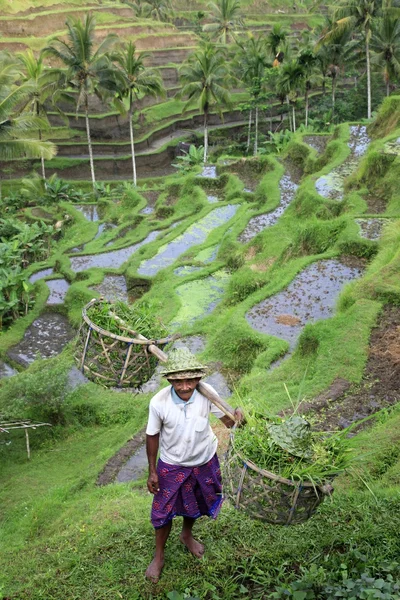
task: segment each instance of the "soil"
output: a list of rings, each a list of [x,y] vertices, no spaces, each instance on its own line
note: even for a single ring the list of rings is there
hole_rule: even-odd
[[[336,430],[345,428],[356,422],[369,417],[381,409],[389,407],[400,401],[400,307],[386,306],[380,315],[379,324],[371,331],[369,354],[362,381],[358,384],[353,384],[343,379],[337,378],[328,389],[312,401],[306,402],[300,407],[300,412],[304,415],[311,418],[318,429],[328,431]],[[353,433],[371,424],[372,420],[368,420],[353,429]]]
[[[382,197],[378,197],[373,194],[367,194],[364,198],[367,204],[368,208],[368,212],[372,214],[381,214],[386,211],[387,203],[387,199],[382,194]]]

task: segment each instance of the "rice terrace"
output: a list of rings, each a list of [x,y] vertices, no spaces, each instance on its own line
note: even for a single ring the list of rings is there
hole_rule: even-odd
[[[65,0],[0,0],[0,600],[79,600],[400,599],[400,27],[399,0],[335,0],[331,4],[309,0]],[[169,372],[201,377],[196,394],[215,407],[210,422],[222,473],[224,501],[217,519],[198,518],[194,534],[206,551],[200,556],[177,532],[181,518],[175,519],[158,577],[144,576],[155,551],[148,474],[149,402],[166,387]],[[191,369],[171,368],[172,357],[188,354],[200,362]],[[171,383],[174,404],[190,409]],[[241,424],[236,407],[245,413]]]

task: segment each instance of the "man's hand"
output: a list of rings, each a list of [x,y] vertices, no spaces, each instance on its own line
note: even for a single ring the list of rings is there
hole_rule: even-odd
[[[156,472],[152,472],[149,476],[147,481],[147,485],[148,489],[151,494],[156,494],[159,490],[159,483],[158,476]]]
[[[242,426],[245,425],[246,421],[243,411],[240,407],[239,407],[235,409],[234,414],[235,419],[238,426]]]

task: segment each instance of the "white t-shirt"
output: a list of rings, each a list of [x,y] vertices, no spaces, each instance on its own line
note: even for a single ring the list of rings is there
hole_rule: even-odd
[[[153,436],[160,432],[160,459],[169,464],[187,466],[199,466],[208,462],[215,454],[218,443],[217,439],[211,428],[209,421],[209,413],[213,414],[218,418],[224,417],[224,413],[219,409],[204,396],[195,390],[188,402],[177,403],[173,400],[171,392],[172,386],[168,386],[160,391],[151,399],[149,407],[149,416],[146,433]],[[204,383],[212,392],[217,393],[212,386]]]

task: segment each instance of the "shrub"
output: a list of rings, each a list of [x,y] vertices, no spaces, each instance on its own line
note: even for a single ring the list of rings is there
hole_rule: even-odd
[[[307,324],[304,328],[299,338],[297,347],[297,351],[303,356],[308,356],[316,353],[318,349],[320,343],[315,329],[312,324]]]

